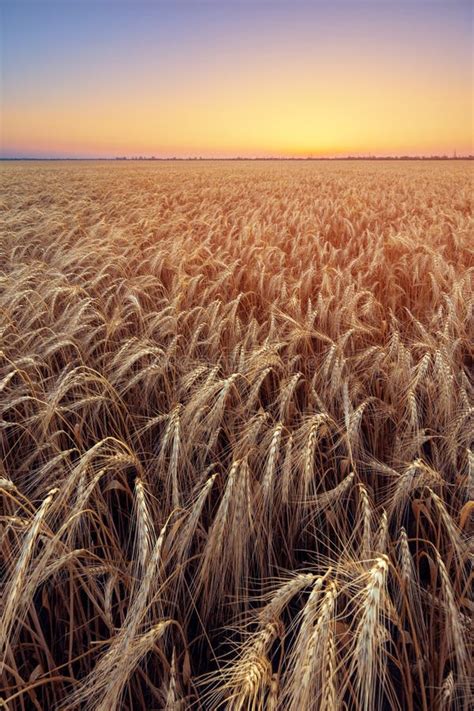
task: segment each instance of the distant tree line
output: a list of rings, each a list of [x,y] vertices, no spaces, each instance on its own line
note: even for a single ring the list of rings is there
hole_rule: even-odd
[[[239,156],[235,157],[221,158],[191,157],[178,157],[134,156],[129,157],[125,156],[119,156],[111,158],[48,158],[26,157],[0,157],[0,161],[60,161],[64,160],[71,161],[108,161],[112,160],[119,161],[389,161],[456,160],[474,160],[474,154],[467,155],[455,155],[451,156],[445,155],[411,156],[412,155],[394,156],[355,156],[351,155],[336,157],[316,157],[312,156],[304,157],[281,157],[277,156],[257,157],[243,157]]]
[[[115,160],[150,161],[220,161],[224,160],[233,161],[349,161],[355,161],[359,160],[364,161],[393,161],[416,160],[470,160],[474,159],[474,155],[470,154],[468,155],[456,155],[452,156],[446,155],[413,156],[409,155],[397,156],[355,156],[351,155],[336,157],[316,157],[312,156],[302,157],[282,157],[278,156],[256,157],[243,157],[239,156],[226,158],[208,158],[200,156],[196,157],[177,157],[135,156],[128,157],[124,156],[115,157]]]

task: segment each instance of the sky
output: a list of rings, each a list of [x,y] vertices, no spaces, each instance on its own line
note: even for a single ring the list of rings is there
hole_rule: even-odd
[[[1,157],[105,157],[142,155],[162,157],[214,157],[380,155],[473,153],[473,22],[471,0],[146,0],[0,0],[0,96],[1,100],[0,151]]]

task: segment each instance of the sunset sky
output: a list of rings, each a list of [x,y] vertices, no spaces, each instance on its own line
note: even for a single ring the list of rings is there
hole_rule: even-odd
[[[316,156],[354,154],[392,154],[473,153],[472,4],[464,0],[312,0],[193,1],[59,0],[1,0],[1,154],[5,157],[106,157],[119,155],[194,156]]]

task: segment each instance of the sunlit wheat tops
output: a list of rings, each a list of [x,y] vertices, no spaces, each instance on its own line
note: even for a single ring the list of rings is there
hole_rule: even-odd
[[[467,162],[313,163],[19,163],[0,166],[2,186],[0,252],[0,542],[1,554],[0,697],[12,711],[94,710],[240,711],[468,711],[472,706],[472,525],[474,485],[472,355],[472,206]]]

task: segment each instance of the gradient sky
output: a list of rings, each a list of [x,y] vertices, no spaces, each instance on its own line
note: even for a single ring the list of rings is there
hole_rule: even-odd
[[[470,0],[292,0],[188,1],[134,0],[1,0],[1,115],[0,152],[5,157],[103,157],[120,155],[209,156],[392,154],[473,153],[473,101],[472,8]]]

